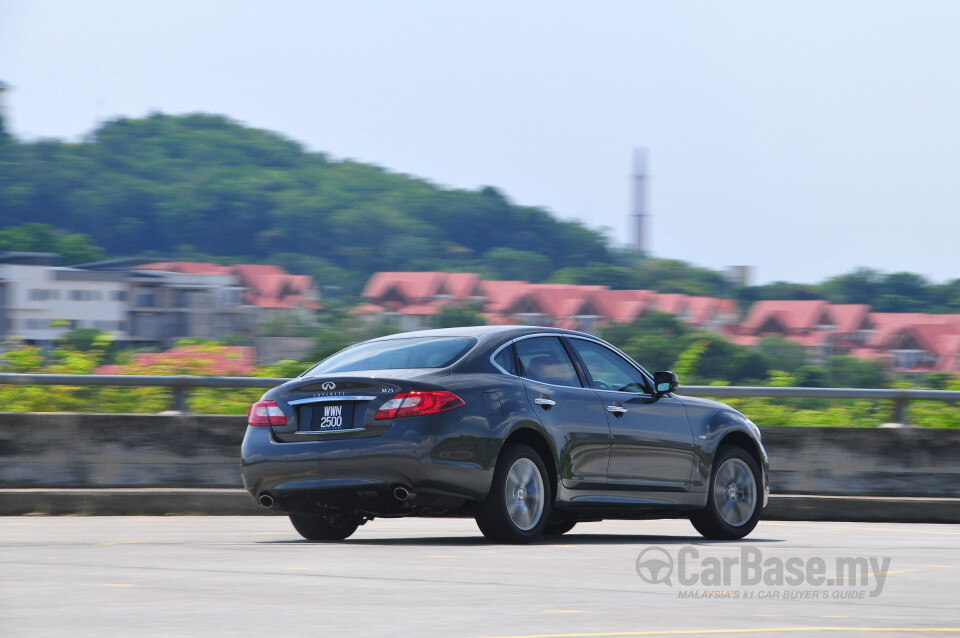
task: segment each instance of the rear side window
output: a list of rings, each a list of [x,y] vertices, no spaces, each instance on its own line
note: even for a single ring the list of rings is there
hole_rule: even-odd
[[[537,337],[519,340],[515,344],[525,377],[534,380],[561,386],[582,387],[575,369],[559,339],[555,337]]]
[[[401,338],[363,343],[344,350],[327,358],[305,373],[307,377],[323,374],[366,370],[440,368],[451,365],[476,344],[476,339],[465,337],[418,337],[416,338]]]
[[[508,345],[495,356],[493,361],[498,366],[510,374],[517,375],[516,365],[512,345]]]

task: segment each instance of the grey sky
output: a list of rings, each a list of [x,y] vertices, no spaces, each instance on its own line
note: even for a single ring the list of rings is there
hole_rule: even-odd
[[[558,216],[606,228],[619,243],[627,242],[631,149],[642,145],[650,151],[651,252],[716,268],[737,264],[755,265],[758,280],[818,281],[860,266],[919,272],[938,280],[960,278],[960,2],[920,2],[410,2],[98,1],[0,0],[0,78],[15,88],[6,98],[11,129],[20,137],[79,137],[112,116],[141,116],[151,111],[220,113],[256,127],[279,131],[313,149],[365,161],[455,187],[498,186],[514,203],[544,206]]]

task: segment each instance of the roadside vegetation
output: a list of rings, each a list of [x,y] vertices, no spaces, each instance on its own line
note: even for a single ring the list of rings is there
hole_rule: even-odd
[[[781,339],[767,339],[757,348],[740,347],[709,333],[692,330],[669,315],[652,314],[628,326],[609,326],[601,335],[653,370],[673,369],[685,385],[738,385],[782,387],[922,388],[960,390],[960,377],[945,374],[915,375],[892,375],[879,364],[844,356],[832,357],[818,366],[806,362],[801,347]],[[285,361],[259,366],[252,361],[252,348],[236,345],[237,339],[219,343],[185,339],[167,352],[118,351],[107,335],[91,330],[72,330],[50,351],[24,344],[7,343],[7,351],[0,355],[0,371],[21,373],[160,375],[294,377],[319,360],[355,342],[390,331],[383,329],[356,331],[328,327],[314,331],[315,349],[302,361]],[[172,391],[161,388],[131,388],[0,385],[0,398],[9,412],[60,411],[122,413],[155,413],[171,409]],[[894,407],[890,401],[749,398],[724,400],[758,424],[768,425],[874,427],[890,421]],[[213,414],[242,414],[264,391],[258,390],[199,389],[191,391],[188,403],[191,412]],[[960,409],[954,404],[911,402],[908,415],[910,424],[926,427],[960,428]],[[447,325],[474,325],[467,308],[448,315]]]

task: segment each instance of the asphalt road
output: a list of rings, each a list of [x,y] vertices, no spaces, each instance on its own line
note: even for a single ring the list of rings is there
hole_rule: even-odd
[[[437,636],[473,638],[518,636],[773,635],[898,635],[960,632],[960,527],[943,525],[765,522],[743,543],[704,542],[686,521],[613,521],[580,525],[567,535],[528,546],[487,545],[470,520],[378,520],[363,527],[345,543],[302,542],[284,517],[14,517],[0,519],[0,636],[204,636]],[[863,559],[853,579],[838,558]]]

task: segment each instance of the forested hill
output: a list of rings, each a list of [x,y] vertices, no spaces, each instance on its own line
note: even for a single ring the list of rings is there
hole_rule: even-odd
[[[357,294],[371,273],[381,270],[437,270],[478,272],[489,278],[607,285],[613,288],[649,288],[664,292],[734,296],[744,309],[758,299],[826,299],[836,303],[865,303],[882,312],[960,312],[960,279],[936,285],[913,273],[884,273],[863,269],[815,285],[782,283],[733,289],[721,273],[673,260],[640,258],[636,253],[611,250],[602,234],[574,222],[560,221],[541,209],[513,205],[492,187],[471,191],[440,188],[424,180],[358,162],[334,160],[272,132],[248,128],[223,117],[203,114],[180,116],[156,115],[141,119],[122,119],[106,123],[80,144],[52,140],[24,143],[6,133],[0,114],[0,250],[58,251],[69,265],[106,257],[143,256],[236,263],[240,261],[278,264],[292,272],[313,275],[323,285],[338,285],[346,295]]]
[[[110,256],[147,254],[271,261],[311,272],[334,268],[366,274],[379,270],[476,268],[482,264],[503,263],[516,272],[491,272],[495,276],[523,274],[525,279],[542,279],[565,267],[614,262],[603,235],[578,223],[560,221],[541,209],[511,205],[494,187],[473,191],[438,188],[427,181],[353,161],[336,161],[272,132],[248,128],[223,117],[202,114],[179,116],[157,114],[143,119],[121,119],[104,124],[80,144],[51,140],[23,144],[0,130],[0,227],[39,221],[68,233],[84,233]]]

